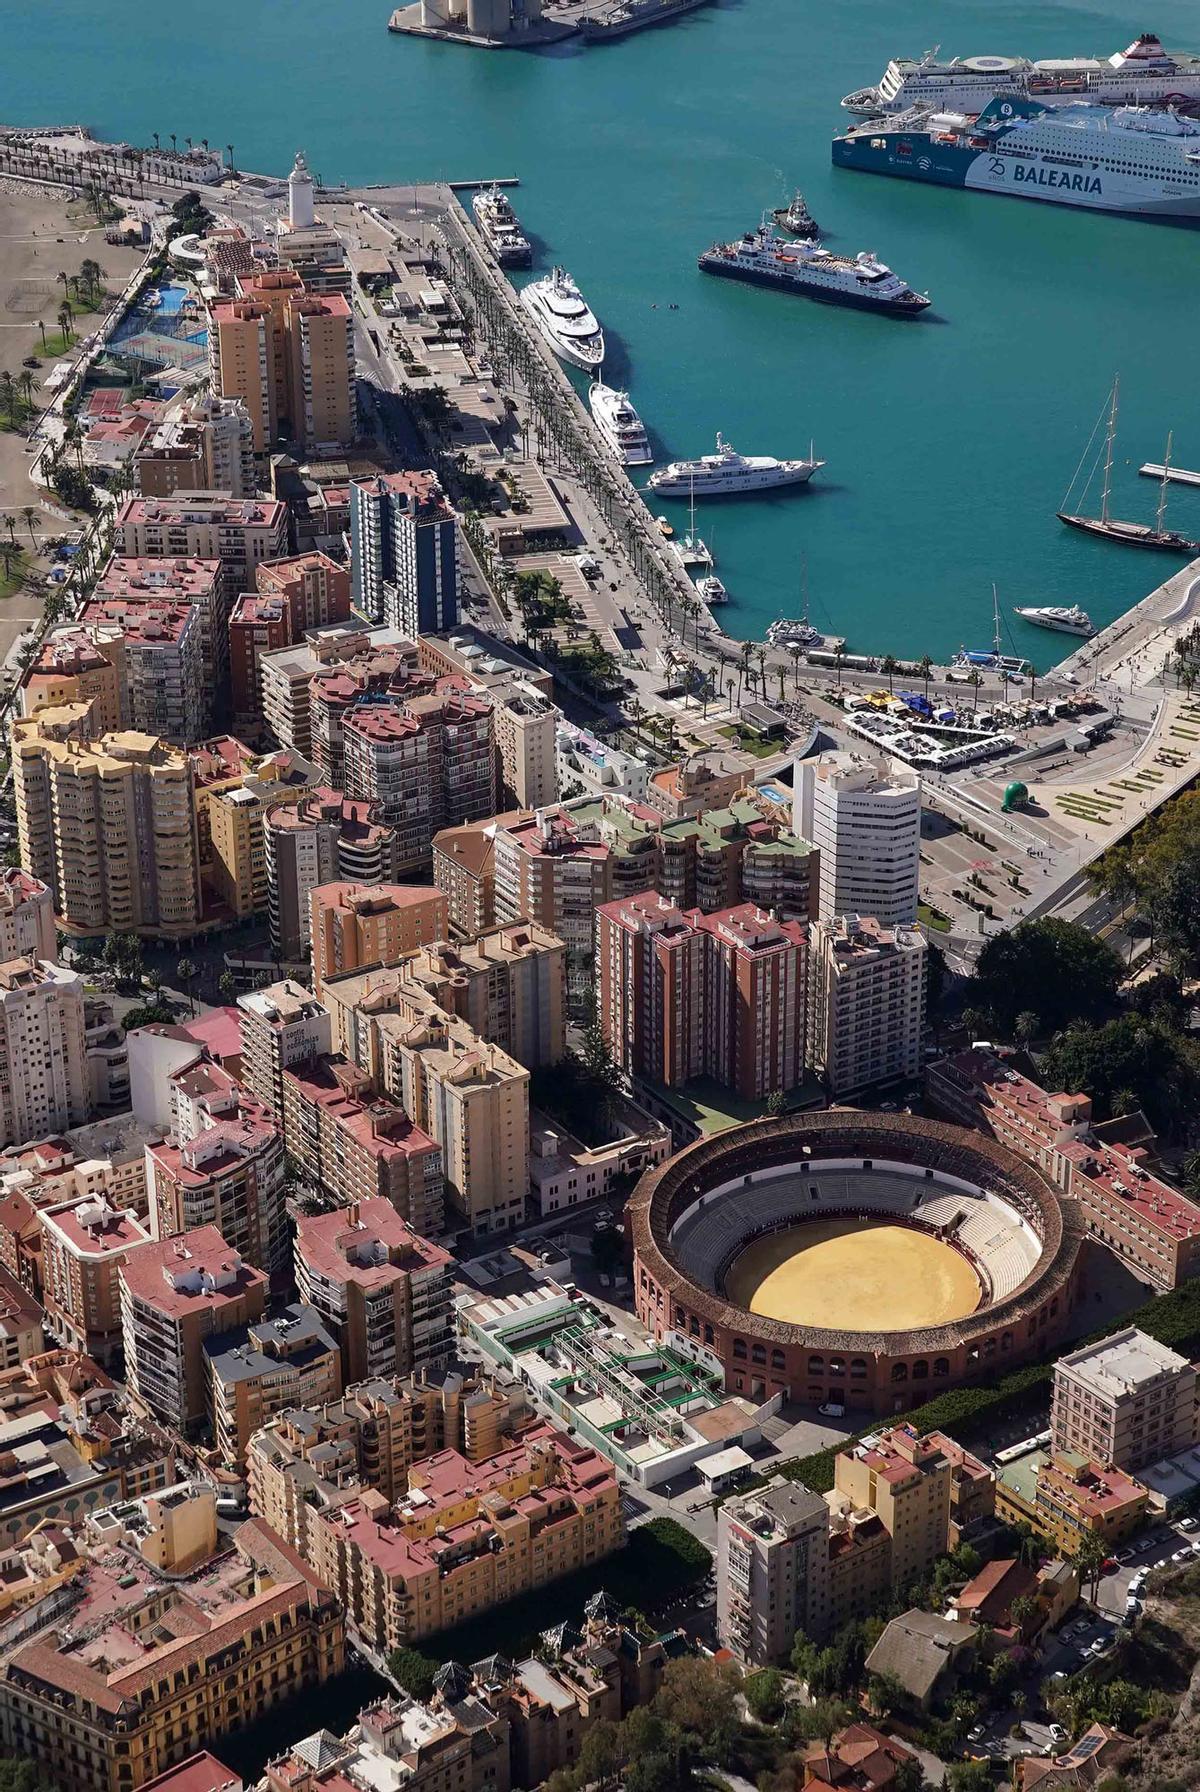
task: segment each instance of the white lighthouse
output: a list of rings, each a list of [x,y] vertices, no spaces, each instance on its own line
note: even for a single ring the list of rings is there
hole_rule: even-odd
[[[303,151],[297,151],[294,165],[288,179],[289,199],[289,227],[294,230],[311,228],[315,223],[314,182],[308,168]]]

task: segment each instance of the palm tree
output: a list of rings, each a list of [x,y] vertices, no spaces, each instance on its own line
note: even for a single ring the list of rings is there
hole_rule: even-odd
[[[7,528],[10,542],[15,548],[15,541],[16,519],[10,511],[5,518],[5,525]]]
[[[730,713],[733,713],[734,702],[735,681],[731,675],[726,682],[726,689]]]
[[[18,383],[21,389],[22,397],[28,409],[32,411],[33,407],[33,394],[37,384],[30,370],[25,369],[19,377]]]
[[[73,320],[73,313],[69,302],[64,300],[57,311],[57,319],[61,333],[66,340],[72,333],[71,327]]]
[[[190,1014],[195,1016],[195,1001],[191,986],[198,970],[196,963],[187,957],[182,957],[177,963],[177,974],[184,987],[188,997]]]
[[[15,421],[16,386],[11,374],[6,371],[0,372],[0,403],[9,419],[10,425]]]
[[[837,684],[840,691],[842,684],[843,666],[846,652],[844,642],[839,642],[834,650],[834,655],[837,673]]]
[[[46,331],[44,321],[38,318],[38,326],[41,336],[42,349],[45,351],[47,346]]]
[[[899,668],[898,663],[890,653],[885,655],[881,663],[881,671],[888,679],[889,695],[893,690],[895,674]]]
[[[231,173],[235,172],[234,153],[234,147],[232,143],[227,143],[226,149],[228,160],[228,166]]]
[[[802,655],[802,648],[797,644],[793,644],[788,650],[793,663],[793,682],[794,688],[798,693],[799,687],[799,666]]]
[[[22,508],[21,514],[29,533],[32,545],[36,550],[36,540],[34,524],[37,519],[37,513],[34,507],[27,505]]]
[[[918,663],[918,668],[924,683],[924,693],[927,697],[933,666],[931,658],[928,654],[924,654]]]
[[[177,134],[171,131],[170,136],[172,146],[172,150],[177,156]]]
[[[978,669],[973,669],[968,677],[973,689],[972,713],[974,714],[977,709],[979,689],[983,681]]]

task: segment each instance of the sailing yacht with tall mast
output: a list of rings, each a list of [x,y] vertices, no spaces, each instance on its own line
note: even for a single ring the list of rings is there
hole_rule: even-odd
[[[1074,479],[1058,515],[1061,522],[1086,533],[1144,548],[1178,552],[1191,556],[1200,554],[1200,543],[1164,526],[1170,469],[1171,434],[1168,438],[1154,526],[1111,518],[1110,512],[1111,485],[1119,399],[1119,377],[1114,382],[1108,412],[1101,507],[1098,517],[1069,512],[1065,507],[1074,486]]]
[[[710,549],[696,531],[694,479],[689,490],[689,524],[687,534],[680,540],[672,542],[671,550],[685,570],[695,567],[710,569],[714,566],[714,557]]]

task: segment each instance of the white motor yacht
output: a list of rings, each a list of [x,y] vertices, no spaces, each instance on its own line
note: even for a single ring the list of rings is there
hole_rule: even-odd
[[[596,318],[586,304],[570,274],[557,265],[549,275],[524,287],[520,294],[520,302],[537,326],[544,339],[558,357],[586,371],[598,372],[603,363],[605,349],[603,332]]]

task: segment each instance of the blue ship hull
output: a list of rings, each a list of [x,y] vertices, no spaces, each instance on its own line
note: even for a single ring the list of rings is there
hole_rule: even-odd
[[[1158,197],[1148,192],[1143,200],[1109,178],[1103,168],[1081,171],[1030,162],[973,148],[938,142],[922,131],[884,131],[867,129],[833,139],[831,155],[833,166],[955,188],[1042,201],[1123,216],[1190,226],[1200,225],[1200,194]]]

